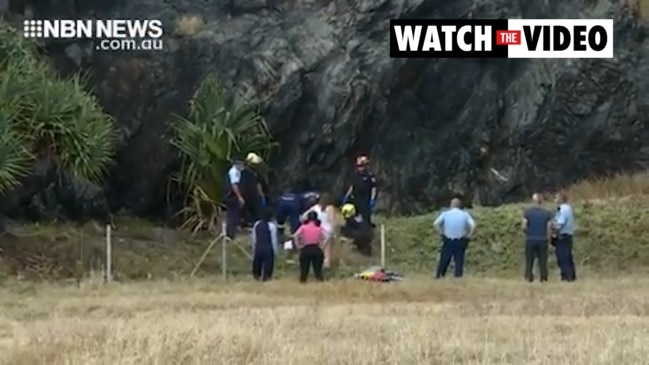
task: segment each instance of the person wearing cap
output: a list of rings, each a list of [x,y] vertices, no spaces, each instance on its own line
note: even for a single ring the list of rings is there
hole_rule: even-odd
[[[266,201],[259,175],[255,168],[263,162],[263,159],[255,153],[250,152],[246,157],[245,162],[245,167],[241,172],[241,187],[244,200],[245,198],[245,203],[243,207],[243,219],[246,225],[250,226],[260,218],[261,208],[266,206]]]
[[[349,202],[350,198],[356,209],[365,222],[373,226],[374,226],[371,219],[372,211],[376,205],[377,189],[377,184],[375,176],[368,170],[369,159],[366,155],[361,155],[356,160],[356,170],[353,176],[352,181],[347,191],[343,200],[343,203]]]
[[[225,200],[226,210],[226,235],[231,239],[235,238],[238,228],[241,223],[241,212],[245,202],[242,192],[241,185],[241,174],[245,167],[243,159],[237,158],[233,162],[227,174],[227,191]]]
[[[444,277],[452,258],[455,264],[455,271],[454,275],[457,279],[463,276],[465,256],[469,241],[474,232],[476,225],[474,220],[468,212],[462,209],[460,198],[452,198],[449,209],[441,213],[434,222],[435,226],[442,235],[442,246],[436,276],[437,279]]]

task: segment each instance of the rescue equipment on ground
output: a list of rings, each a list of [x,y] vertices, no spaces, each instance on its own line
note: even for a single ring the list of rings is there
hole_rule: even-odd
[[[374,266],[367,269],[360,273],[355,274],[354,277],[363,280],[378,282],[383,282],[402,281],[403,279],[402,275],[395,272],[391,271],[385,269],[380,266]]]

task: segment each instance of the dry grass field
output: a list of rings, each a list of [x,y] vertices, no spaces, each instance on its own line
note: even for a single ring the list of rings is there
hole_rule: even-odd
[[[79,287],[27,284],[2,289],[0,296],[1,362],[8,364],[140,364],[517,364],[645,364],[649,356],[649,278],[592,279],[570,284],[527,284],[517,280],[466,278],[461,280],[434,281],[420,276],[401,283],[381,284],[356,281],[341,281],[301,286],[289,279],[263,284],[242,282],[223,284],[214,281],[137,283],[104,287],[100,283],[85,282]]]

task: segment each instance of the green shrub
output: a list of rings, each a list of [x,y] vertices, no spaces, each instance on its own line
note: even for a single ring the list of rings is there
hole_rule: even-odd
[[[574,204],[577,226],[575,237],[575,259],[578,266],[586,266],[595,271],[629,271],[649,266],[649,202],[646,197],[597,203],[581,202]],[[467,270],[474,273],[483,272],[495,273],[518,272],[523,263],[523,236],[520,224],[524,205],[515,204],[492,208],[478,208],[471,211],[479,227],[467,253]],[[435,214],[414,217],[389,219],[385,221],[388,262],[393,266],[412,272],[432,272],[437,262],[441,241],[433,226]],[[551,257],[550,262],[556,261]]]
[[[228,96],[226,90],[215,75],[209,75],[199,86],[191,101],[187,118],[176,116],[171,124],[173,131],[172,145],[178,150],[181,161],[181,170],[173,177],[173,181],[180,184],[187,194],[187,206],[180,212],[185,218],[185,226],[197,231],[204,228],[215,229],[225,191],[226,175],[231,159],[234,155],[253,151],[265,157],[273,145],[271,136],[266,123],[253,106],[238,103],[232,98]]]
[[[38,54],[35,45],[24,38],[12,28],[2,22],[0,29],[0,126],[2,133],[0,151],[0,193],[19,186],[22,178],[31,173],[32,160],[45,160],[60,170],[66,170],[78,179],[99,182],[113,159],[114,124],[111,118],[104,112],[95,98],[86,91],[84,79],[78,75],[70,78],[60,78]]]

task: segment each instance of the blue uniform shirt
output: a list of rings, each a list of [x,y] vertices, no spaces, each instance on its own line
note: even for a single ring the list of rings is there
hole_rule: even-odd
[[[459,208],[452,208],[441,213],[434,222],[435,226],[441,227],[444,236],[450,239],[458,239],[466,237],[468,235],[470,228],[475,227],[475,222],[469,213]]]
[[[228,182],[230,186],[234,185],[235,184],[239,184],[241,181],[241,171],[234,164],[228,171]]]
[[[560,205],[556,213],[554,223],[559,235],[574,235],[574,218],[573,211],[570,205],[565,203]]]
[[[241,171],[235,166],[237,165],[232,165],[228,170],[226,177],[226,183],[222,187],[224,195],[228,198],[234,196],[233,185],[240,183],[241,179]]]
[[[277,199],[278,211],[280,206],[289,207],[296,210],[298,214],[302,212],[302,207],[303,203],[301,197],[295,193],[290,192],[288,193],[284,193]]]

